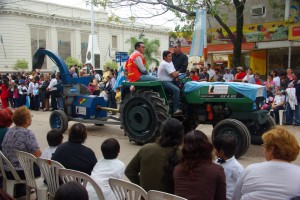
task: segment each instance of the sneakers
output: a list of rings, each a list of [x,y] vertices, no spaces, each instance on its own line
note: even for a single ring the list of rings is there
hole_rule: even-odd
[[[174,115],[178,115],[182,113],[182,110],[178,109],[172,114]]]

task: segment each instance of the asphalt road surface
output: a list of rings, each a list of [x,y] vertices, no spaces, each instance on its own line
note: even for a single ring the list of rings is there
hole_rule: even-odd
[[[101,143],[106,139],[111,137],[115,138],[119,141],[121,148],[120,153],[118,158],[126,164],[126,165],[140,148],[141,146],[137,145],[133,142],[129,142],[128,136],[124,136],[124,131],[117,125],[112,125],[96,126],[92,124],[85,124],[87,128],[88,134],[87,141],[83,144],[94,150],[98,159],[102,157],[101,153],[100,148]],[[46,134],[50,129],[49,120],[50,112],[35,111],[31,111],[33,116],[32,125],[28,128],[35,133],[39,144],[42,151],[48,146],[46,138]],[[251,145],[247,153],[239,159],[239,162],[245,167],[250,164],[265,161],[262,149],[260,145]],[[211,137],[212,127],[211,125],[199,125],[197,129],[203,131],[209,138]],[[300,127],[294,126],[283,126],[295,134],[300,143]],[[294,163],[300,166],[300,156]],[[67,131],[64,135],[64,141],[68,140]],[[75,122],[69,122],[69,129],[71,126]]]

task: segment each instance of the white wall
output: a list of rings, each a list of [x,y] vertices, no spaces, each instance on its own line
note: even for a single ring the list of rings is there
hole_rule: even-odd
[[[28,61],[30,69],[32,61],[30,27],[44,29],[46,33],[46,48],[57,53],[57,30],[65,30],[71,32],[71,56],[77,58],[80,53],[81,45],[80,32],[90,33],[90,17],[89,10],[74,8],[48,3],[41,2],[34,0],[29,0],[22,2],[23,6],[12,6],[12,4],[8,4],[0,9],[0,35],[2,35],[6,54],[6,59],[4,55],[3,45],[0,42],[0,72],[13,71],[13,66],[18,59],[24,59]],[[145,25],[135,25],[135,27],[117,23],[107,22],[107,13],[101,10],[95,12],[95,31],[98,36],[98,41],[100,50],[101,66],[107,60],[111,59],[107,53],[108,47],[111,43],[112,34],[118,36],[118,49],[111,49],[111,56],[115,57],[115,51],[128,51],[131,46],[125,42],[131,37],[138,37],[140,33],[144,30],[145,37],[149,39],[159,39],[161,46],[159,51],[167,50],[169,40],[167,27],[148,27]],[[47,66],[47,70],[51,70],[53,64],[48,58]],[[55,13],[55,17],[43,20],[52,13]],[[161,61],[161,56],[156,57]]]

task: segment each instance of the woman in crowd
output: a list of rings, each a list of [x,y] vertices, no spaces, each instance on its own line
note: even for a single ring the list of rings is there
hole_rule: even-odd
[[[52,155],[52,160],[54,160],[60,162],[65,168],[80,171],[89,174],[90,176],[93,169],[93,168],[97,162],[97,159],[93,150],[83,145],[87,137],[87,131],[85,126],[81,123],[77,123],[73,124],[71,128],[70,128],[68,141],[63,143],[58,146],[56,150]]]
[[[243,200],[262,199],[275,200],[290,199],[297,196],[300,196],[300,167],[290,163],[296,159],[299,153],[299,145],[294,135],[285,129],[277,127],[270,130],[262,136],[263,142],[263,149],[266,162],[252,164],[247,167],[244,172],[239,178],[236,185],[233,196],[233,200]]]
[[[162,128],[161,135],[156,143],[151,143],[144,145],[132,159],[126,168],[125,173],[129,180],[134,183],[139,185],[147,191],[152,190],[156,190],[173,193],[173,180],[172,176],[174,167],[178,162],[178,161],[181,156],[181,150],[178,148],[181,144],[183,139],[184,133],[183,125],[176,119],[172,118],[168,118],[164,123]]]
[[[0,109],[0,120],[1,118],[0,123],[0,150],[2,150],[2,144],[4,137],[9,129],[10,125],[11,127],[12,121],[12,114],[13,114],[11,110],[7,108],[5,109]]]
[[[32,117],[30,111],[24,106],[23,106],[16,109],[13,114],[12,119],[15,125],[15,126],[8,130],[3,140],[2,145],[2,152],[8,159],[16,170],[19,175],[21,179],[25,179],[25,175],[23,169],[20,164],[16,156],[15,151],[24,151],[32,154],[37,157],[41,157],[41,152],[34,133],[27,128],[31,125]],[[24,195],[26,194],[25,185],[21,184],[16,189],[16,195],[15,197]],[[12,174],[5,165],[5,171],[7,178],[13,180],[14,178]],[[40,171],[37,165],[34,165],[34,173],[35,177],[40,176]]]
[[[2,81],[0,81],[0,91],[2,106],[2,108],[6,108],[10,105],[8,103],[9,93],[8,89],[9,87],[9,81],[8,77],[3,75],[2,77]]]
[[[255,79],[251,68],[250,67],[247,71],[247,73],[244,77],[242,82],[250,83],[255,84]]]
[[[286,91],[287,96],[286,109],[286,125],[291,125],[300,126],[300,82],[299,77],[300,79],[300,73],[296,74],[293,73],[292,76],[291,87],[287,88]]]
[[[173,175],[174,181],[174,186],[175,194],[182,197],[192,200],[226,200],[226,187],[225,176],[224,172],[223,167],[219,165],[212,162],[212,157],[213,146],[208,140],[207,136],[202,132],[198,130],[193,130],[188,133],[184,138],[184,143],[182,151],[182,159],[180,163],[175,167]]]

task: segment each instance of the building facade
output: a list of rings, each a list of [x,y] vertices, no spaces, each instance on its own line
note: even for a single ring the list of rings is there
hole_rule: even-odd
[[[32,58],[38,47],[42,47],[57,53],[64,59],[68,57],[72,57],[83,63],[86,63],[86,53],[88,48],[89,38],[91,31],[91,15],[90,10],[71,7],[33,0],[20,1],[2,0],[0,6],[0,34],[1,38],[0,57],[0,72],[14,71],[14,65],[18,59],[25,59],[29,64],[29,71],[31,68]],[[132,37],[138,38],[142,32],[148,40],[157,39],[160,41],[160,47],[156,53],[156,59],[161,60],[161,52],[168,48],[168,35],[169,29],[165,27],[161,27],[145,25],[135,25],[123,23],[108,22],[108,13],[103,10],[96,8],[94,12],[94,33],[96,36],[97,44],[99,48],[100,56],[96,57],[100,62],[94,68],[101,68],[104,62],[110,60],[115,60],[115,52],[127,52],[132,45],[126,41]],[[56,68],[54,64],[48,57],[41,70],[50,71]]]
[[[251,67],[254,72],[264,76],[270,71],[278,68],[281,72],[287,68],[291,68],[300,72],[300,22],[299,20],[300,0],[285,0],[277,1],[281,6],[275,8],[270,5],[268,0],[247,0],[245,6],[243,16],[244,20],[242,49],[241,64],[247,68]],[[215,65],[231,66],[233,57],[233,45],[225,30],[220,25],[211,15],[208,15],[206,20],[207,38],[208,62]],[[233,4],[230,6],[223,6],[218,10],[226,15],[218,14],[227,18],[226,23],[234,35],[236,30],[236,18],[242,16],[236,16],[235,8]],[[174,40],[180,40],[183,45],[182,49],[184,53],[189,54],[192,41],[192,37],[170,38],[170,48]],[[190,68],[197,67],[204,62],[204,58],[195,57],[189,57]]]

